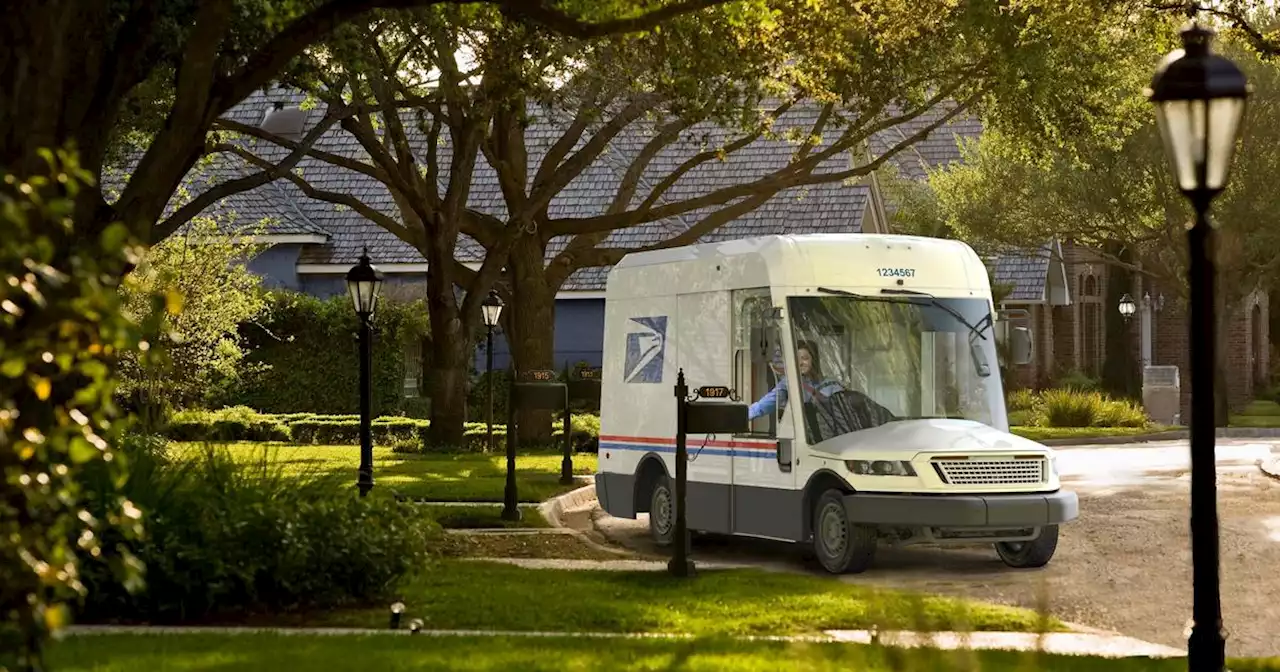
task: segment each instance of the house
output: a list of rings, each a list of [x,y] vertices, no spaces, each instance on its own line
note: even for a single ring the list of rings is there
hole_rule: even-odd
[[[249,263],[267,285],[325,296],[345,293],[344,276],[365,248],[387,278],[387,297],[422,296],[427,265],[416,249],[354,211],[308,197],[291,182],[279,180],[223,200],[211,209],[235,213],[241,222],[270,221],[260,240],[270,247]],[[1033,328],[1037,338],[1033,362],[1015,369],[1014,379],[1024,386],[1045,387],[1067,371],[1099,376],[1105,357],[1106,320],[1122,319],[1117,307],[1105,302],[1109,268],[1098,255],[1060,241],[1048,241],[1036,250],[1011,250],[988,260],[995,283],[1009,290],[1002,303]],[[783,190],[762,206],[700,238],[704,242],[780,233],[887,232],[891,208],[873,176],[854,183],[836,183]],[[606,268],[587,268],[574,272],[556,295],[554,349],[558,368],[581,362],[600,365]],[[550,204],[551,217],[587,217],[604,212],[631,160],[652,134],[632,127],[613,140],[608,151],[567,186]],[[701,165],[678,180],[665,198],[676,202],[766,174],[787,164],[796,146],[779,140],[761,139],[722,160]],[[1232,316],[1229,329],[1231,402],[1248,401],[1267,368],[1269,335],[1266,296],[1260,292],[1240,315]],[[298,92],[275,90],[253,95],[227,113],[229,117],[298,140],[323,112],[304,109]],[[894,158],[899,174],[922,180],[927,169],[961,159],[957,140],[979,135],[981,123],[961,115]],[[384,185],[360,173],[306,157],[297,167],[314,188],[348,194],[395,219],[400,215]],[[1185,316],[1172,300],[1153,318],[1150,364],[1181,366],[1183,391],[1187,392]],[[702,212],[696,211],[679,217],[610,233],[603,246],[630,249],[653,244],[689,228]],[[679,143],[661,152],[640,180],[648,189],[704,147],[697,141],[727,138],[724,128],[696,126],[692,142]],[[483,159],[478,162],[468,206],[502,219],[506,211],[495,171]],[[537,170],[541,157],[559,136],[564,123],[533,110],[533,121],[526,130],[530,170]],[[873,135],[866,149],[877,155],[938,118],[935,113]],[[329,130],[315,148],[364,161],[358,142],[341,130]],[[778,121],[780,128],[809,129],[817,110],[798,106]],[[464,236],[459,242],[457,260],[476,269],[485,256],[482,246]],[[406,392],[417,393],[420,352],[406,351]],[[248,167],[223,164],[213,171],[215,181],[254,172]],[[1143,352],[1137,318],[1129,325],[1135,359]],[[495,367],[507,366],[507,350],[499,334],[495,348]],[[836,171],[848,167],[848,155],[836,155],[823,168]],[[566,239],[552,239],[548,258],[563,249]],[[1132,296],[1159,292],[1137,285]]]

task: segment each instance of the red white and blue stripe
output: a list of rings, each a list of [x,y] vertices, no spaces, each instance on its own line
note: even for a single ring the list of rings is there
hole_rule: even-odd
[[[776,442],[768,441],[734,440],[714,440],[697,437],[688,437],[686,444],[687,450],[692,453],[730,457],[776,459],[777,449]],[[599,439],[599,450],[634,451],[641,452],[674,453],[676,442],[674,438],[644,437],[637,437],[613,435],[601,435]]]

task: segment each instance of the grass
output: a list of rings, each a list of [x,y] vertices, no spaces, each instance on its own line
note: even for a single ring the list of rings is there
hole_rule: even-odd
[[[344,671],[460,670],[474,672],[612,670],[741,670],[745,672],[802,671],[840,669],[880,672],[1055,670],[1065,672],[1174,672],[1186,669],[1186,659],[1110,659],[991,651],[961,652],[891,649],[847,644],[731,641],[722,639],[687,640],[606,640],[564,638],[474,637],[428,637],[360,635],[286,635],[264,634],[102,635],[69,637],[50,645],[48,667],[66,672],[186,672],[192,670],[274,671],[281,669]],[[1231,660],[1230,667],[1237,672],[1280,670],[1280,660],[1260,661]]]
[[[505,480],[505,456],[501,454],[414,454],[394,453],[388,448],[374,447],[375,493],[392,491],[403,496],[439,501],[502,502]],[[272,461],[282,463],[287,471],[300,474],[318,471],[349,473],[353,484],[359,461],[358,446],[326,446],[279,443],[231,443],[218,446],[225,448],[237,459],[248,463],[259,459],[265,451]],[[540,502],[578,487],[580,483],[566,486],[559,483],[561,454],[543,453],[518,455],[516,469],[518,498],[523,502]],[[580,453],[573,456],[574,473],[578,475],[594,474],[598,457],[593,453]],[[172,443],[174,457],[198,454],[204,447],[197,443]]]
[[[1030,610],[880,589],[832,581],[826,577],[774,573],[754,569],[702,571],[695,581],[675,579],[664,572],[528,569],[500,563],[446,560],[429,567],[401,586],[397,595],[407,606],[407,618],[422,618],[429,628],[625,632],[675,632],[698,636],[760,634],[811,634],[834,628],[854,628],[875,625],[885,628],[1034,631],[1042,626],[1039,615]],[[314,614],[304,622],[315,626],[385,627],[386,606]],[[1046,628],[1063,628],[1059,622],[1050,619]]]
[[[1243,409],[1239,414],[1233,415],[1229,418],[1229,426],[1234,427],[1265,428],[1280,427],[1280,405],[1273,401],[1261,400],[1255,400]]]
[[[1010,428],[1011,433],[1030,439],[1038,441],[1060,439],[1085,439],[1122,436],[1138,436],[1175,430],[1180,428],[1154,425],[1147,427],[1080,427],[1074,428],[1060,427],[1014,426]]]
[[[520,506],[521,521],[508,521],[501,518],[503,506],[499,504],[485,504],[458,506],[423,504],[417,504],[418,510],[438,523],[445,529],[522,528],[549,528],[550,524],[536,507]]]

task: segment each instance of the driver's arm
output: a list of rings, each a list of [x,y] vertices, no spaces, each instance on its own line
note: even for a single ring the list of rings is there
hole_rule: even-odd
[[[780,385],[776,385],[759,400],[751,405],[749,409],[749,420],[753,420],[764,415],[772,413],[775,409],[777,405],[777,397]]]

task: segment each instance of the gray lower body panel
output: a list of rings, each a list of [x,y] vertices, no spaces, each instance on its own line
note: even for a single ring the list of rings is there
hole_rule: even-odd
[[[855,493],[844,497],[845,508],[850,520],[857,523],[914,527],[1010,528],[1015,527],[1037,527],[1068,522],[1079,516],[1077,494],[1068,490],[1044,494],[973,495],[930,496],[870,493]]]
[[[744,486],[734,486],[733,498],[733,533],[767,537],[778,539],[797,540],[802,539],[803,513],[803,491]]]
[[[619,518],[629,518],[634,519],[636,515],[634,498],[636,477],[630,474],[602,472],[595,474],[596,495],[602,509],[610,515]]]

